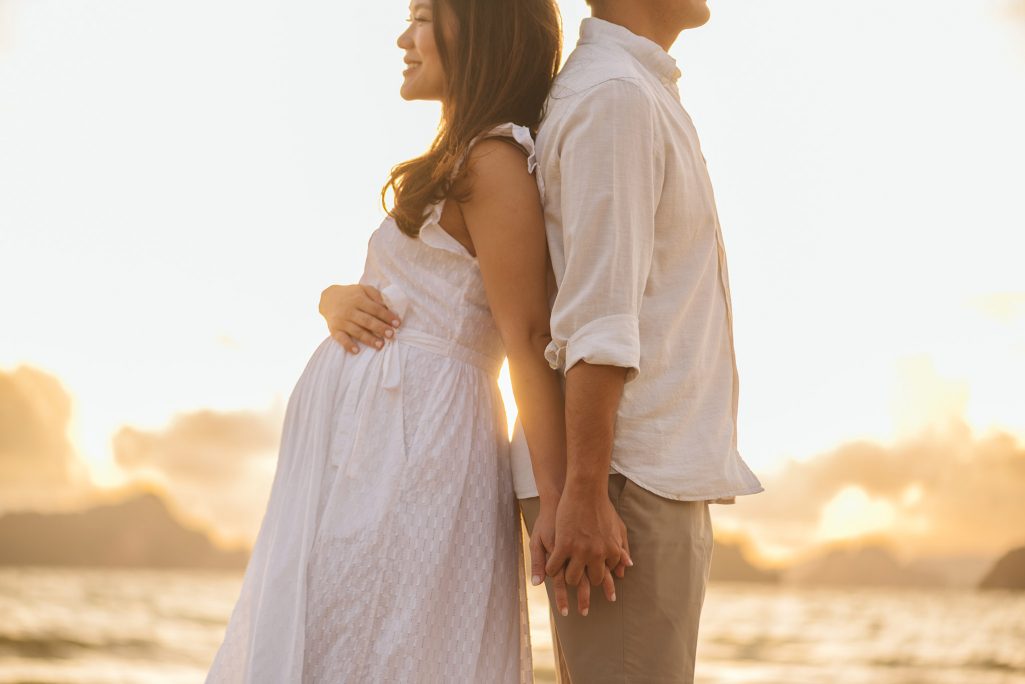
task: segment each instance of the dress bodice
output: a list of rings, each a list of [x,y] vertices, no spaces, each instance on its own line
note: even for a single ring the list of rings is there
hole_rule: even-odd
[[[486,369],[494,365],[496,374],[504,355],[502,342],[488,305],[477,261],[461,244],[438,225],[433,234],[424,230],[417,239],[403,233],[389,216],[373,234],[369,242],[365,270],[360,282],[378,288],[389,307],[401,317],[402,321],[397,333],[399,339],[409,331],[421,332],[468,349],[481,357],[479,365]],[[432,214],[440,214],[443,202],[432,208]],[[435,223],[425,223],[424,229]]]
[[[489,307],[477,259],[457,240],[442,228],[440,222],[445,200],[430,206],[417,239],[402,232],[391,217],[387,217],[370,238],[364,273],[359,283],[378,287],[388,304],[402,319],[398,339],[407,331],[421,332],[465,349],[479,357],[477,365],[497,373],[504,357],[503,344]],[[528,155],[528,168],[532,173],[535,167],[533,142],[529,130],[524,127],[509,123],[498,126],[479,138],[503,136],[512,138]]]

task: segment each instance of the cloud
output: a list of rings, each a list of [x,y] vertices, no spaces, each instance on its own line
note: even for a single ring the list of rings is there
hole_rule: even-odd
[[[120,490],[103,490],[91,484],[86,466],[68,435],[73,406],[72,398],[56,377],[25,365],[10,372],[0,371],[0,512],[19,509],[72,510],[97,504],[137,490],[158,491],[183,518],[208,527],[222,543],[250,542],[257,532],[274,474],[282,417],[280,410],[223,412],[203,410],[177,415],[164,430],[145,430],[130,426],[122,427],[111,439],[115,460],[128,478]]]
[[[165,429],[152,431],[126,426],[119,430],[112,439],[115,460],[130,476],[139,481],[147,482],[166,490],[176,502],[178,509],[213,528],[222,540],[252,540],[258,528],[273,478],[282,417],[274,411],[264,413],[251,411],[224,412],[201,410],[176,416]]]
[[[125,425],[111,439],[115,461],[127,475],[126,490],[159,490],[184,517],[208,526],[219,540],[231,543],[255,538],[274,475],[282,416],[279,410],[225,412],[203,410],[177,415],[164,430],[145,430]],[[112,494],[91,484],[86,466],[68,435],[73,406],[72,398],[56,377],[25,365],[10,372],[0,371],[0,512],[23,509],[70,510],[89,506],[108,499]]]
[[[55,377],[34,368],[22,366],[11,372],[0,372],[0,492],[6,509],[43,505],[64,500],[88,487],[84,470],[68,437],[68,429],[72,407],[71,397]]]
[[[123,427],[113,438],[115,461],[127,471],[150,469],[161,471],[172,480],[199,482],[216,485],[231,481],[247,468],[249,461],[266,457],[267,453],[276,448],[278,441],[278,425],[269,415],[249,411],[229,412],[203,410],[177,416],[166,430],[156,432],[140,430],[129,426]]]
[[[998,553],[1025,541],[1025,531],[1019,522],[1025,519],[1025,448],[1011,435],[999,432],[977,438],[962,420],[952,420],[944,427],[934,427],[890,446],[864,441],[852,442],[804,462],[790,461],[779,473],[764,478],[765,493],[739,499],[736,508],[719,513],[727,525],[745,530],[760,547],[801,553],[818,544],[846,536],[865,534],[888,539],[906,553]]]

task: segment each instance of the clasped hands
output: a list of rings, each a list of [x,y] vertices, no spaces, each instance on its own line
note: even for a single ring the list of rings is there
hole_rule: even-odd
[[[576,587],[577,609],[580,615],[588,616],[592,587],[601,586],[607,600],[616,601],[613,575],[623,579],[626,568],[633,565],[629,552],[626,527],[610,501],[604,487],[576,487],[568,484],[559,501],[541,501],[541,509],[532,531],[530,546],[532,584],[539,585],[547,575],[550,579],[557,611],[565,617],[569,614],[568,586]]]

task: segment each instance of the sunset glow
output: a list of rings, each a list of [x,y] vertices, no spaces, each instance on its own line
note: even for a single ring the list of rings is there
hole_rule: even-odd
[[[0,375],[26,365],[56,379],[70,402],[70,416],[39,427],[68,437],[54,463],[72,463],[58,480],[0,493],[0,506],[51,507],[143,481],[165,489],[182,508],[226,536],[252,537],[266,499],[285,402],[310,353],[327,332],[316,305],[322,287],[358,280],[368,236],[380,220],[379,189],[390,166],[425,149],[440,113],[435,105],[400,101],[401,52],[393,45],[407,11],[404,3],[181,2],[2,0],[0,18]],[[1025,203],[1025,135],[1025,16],[1004,0],[837,4],[795,0],[781,3],[714,3],[712,24],[683,37],[672,52],[681,65],[683,100],[702,133],[728,246],[741,383],[740,452],[768,483],[764,498],[715,511],[722,529],[755,536],[767,556],[795,553],[807,545],[888,532],[919,534],[920,547],[996,552],[1012,539],[951,526],[939,534],[941,484],[910,477],[891,492],[846,471],[830,477],[828,490],[807,495],[810,510],[776,517],[777,477],[807,473],[810,484],[827,482],[812,471],[837,451],[867,442],[890,454],[950,428],[965,453],[1020,455],[1025,434]],[[586,8],[582,0],[562,3],[569,51]],[[232,452],[219,441],[228,434],[262,435]],[[4,390],[40,397],[35,375]],[[191,432],[190,421],[207,412],[206,432]],[[186,454],[204,454],[188,471],[181,466]]]

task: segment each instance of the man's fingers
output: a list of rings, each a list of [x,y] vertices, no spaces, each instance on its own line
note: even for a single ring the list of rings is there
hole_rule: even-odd
[[[604,578],[602,584],[604,594],[607,600],[611,602],[616,601],[615,587],[613,577],[610,571],[606,567],[604,574]]]
[[[591,585],[596,586],[600,585],[608,568],[604,562],[594,562],[586,565],[586,570],[587,578]],[[611,559],[613,560],[618,563],[618,559]]]
[[[614,568],[613,573],[616,577],[621,578],[625,577],[625,571],[627,567],[626,561],[627,557],[624,553],[619,564]]]
[[[616,556],[609,556],[606,560],[605,567],[621,579],[624,575],[625,569],[632,563],[625,548],[620,547],[620,553]]]
[[[566,551],[557,545],[549,557],[546,564],[546,574],[550,577],[554,577],[564,570],[564,566],[567,559]]]
[[[628,568],[634,565],[630,553],[629,541],[628,536],[628,531],[626,526],[621,519],[622,543],[622,550],[625,557],[621,559],[621,563],[625,563]]]
[[[591,585],[586,582],[581,582],[577,587],[577,607],[580,615],[585,617],[589,614],[590,601]]]
[[[618,562],[613,569],[614,574],[619,578],[623,578],[625,575],[626,568],[633,566],[633,562],[630,555],[628,543],[624,529],[624,534],[622,543],[620,556]]]
[[[627,527],[620,517],[618,520],[621,538],[620,543],[620,554],[618,559],[615,563],[607,562],[607,564],[619,578],[624,578],[626,567],[631,567],[633,563],[630,553]]]
[[[341,331],[336,331],[331,333],[332,338],[337,342],[345,349],[347,353],[356,354],[359,352],[358,345],[345,333]]]
[[[536,587],[543,582],[546,574],[546,566],[547,554],[541,540],[539,535],[535,535],[530,541],[529,547],[531,558],[531,584]]]
[[[552,585],[555,596],[556,610],[564,617],[569,615],[567,587],[564,571],[560,571],[553,576]]]
[[[585,567],[583,562],[576,558],[572,558],[566,566],[566,572],[565,572],[567,584],[571,586],[577,586],[579,585],[584,574]]]

